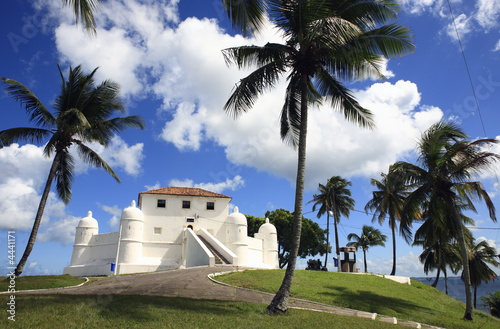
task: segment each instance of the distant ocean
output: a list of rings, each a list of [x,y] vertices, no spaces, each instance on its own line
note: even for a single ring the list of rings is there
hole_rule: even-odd
[[[484,303],[481,299],[482,296],[488,296],[488,292],[494,293],[500,289],[500,279],[486,283],[481,284],[477,289],[477,309],[485,312],[489,314],[489,309]],[[465,287],[460,277],[448,277],[448,295],[451,297],[461,301],[465,304]],[[426,284],[430,285],[435,281],[435,277],[431,278],[419,277],[412,277],[412,279],[422,282]],[[445,293],[445,285],[444,278],[440,277],[436,288]]]

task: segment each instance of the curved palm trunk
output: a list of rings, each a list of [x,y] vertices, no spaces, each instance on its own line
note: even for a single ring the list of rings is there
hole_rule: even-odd
[[[436,287],[439,280],[440,273],[441,267],[441,254],[439,250],[437,252],[438,261],[437,266],[437,273],[436,278],[432,285],[431,286],[435,288]]]
[[[280,288],[268,306],[269,313],[274,314],[278,314],[285,313],[288,308],[288,304],[289,296],[299,249],[302,223],[302,210],[305,176],[306,148],[307,124],[307,78],[305,75],[302,79],[301,104],[301,120],[299,141],[298,150],[298,160],[296,184],[293,230],[292,237],[292,247],[290,253],[288,265]]]
[[[472,293],[470,275],[469,265],[466,245],[465,238],[461,221],[458,213],[451,200],[447,200],[451,210],[453,208],[455,223],[458,229],[458,238],[462,260],[463,266],[464,278],[466,301],[466,308],[464,316],[464,319],[472,321],[473,319],[473,308]]]
[[[61,156],[60,153],[56,153],[50,169],[49,173],[42,196],[39,205],[30,236],[26,247],[24,253],[15,270],[15,275],[18,276],[23,272],[24,267],[31,252],[34,246],[36,239],[37,234],[41,221],[44,210],[48,197],[51,187],[52,182],[55,176],[57,168],[57,164]]]
[[[394,225],[391,225],[392,234],[393,250],[393,265],[392,270],[390,275],[395,275],[396,271],[396,245],[395,230]]]
[[[363,251],[364,261],[365,273],[368,273],[367,270],[366,253],[366,251],[364,248]]]
[[[339,245],[338,233],[337,222],[334,217],[335,240],[336,242],[336,253],[338,261],[338,266],[337,270],[338,272],[342,272],[341,265]]]
[[[431,286],[435,288],[436,287],[439,280],[440,273],[440,269],[438,266],[437,274],[435,280],[431,285]]]
[[[325,269],[327,266],[328,255],[329,237],[329,214],[327,210],[327,221],[326,238],[326,245],[325,262]]]

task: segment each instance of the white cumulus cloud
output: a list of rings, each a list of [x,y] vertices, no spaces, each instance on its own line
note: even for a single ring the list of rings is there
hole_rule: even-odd
[[[210,191],[217,193],[221,193],[226,190],[234,191],[244,186],[245,182],[241,176],[237,175],[232,179],[227,178],[225,181],[213,183],[194,183],[194,181],[190,179],[178,180],[180,179],[172,179],[169,184],[170,186],[185,187],[192,187],[204,189]]]

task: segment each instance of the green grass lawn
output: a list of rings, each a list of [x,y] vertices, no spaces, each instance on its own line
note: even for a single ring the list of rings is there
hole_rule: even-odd
[[[320,328],[394,328],[394,325],[379,322],[371,320],[310,311],[292,310],[285,316],[269,316],[266,312],[266,305],[252,303],[174,298],[154,296],[146,296],[106,295],[102,296],[60,295],[17,295],[16,300],[16,312],[15,323],[7,319],[8,313],[2,312],[0,319],[0,328],[77,328],[215,328],[307,328],[311,327]],[[0,304],[5,305],[9,296],[1,295]]]
[[[58,275],[36,276],[20,276],[15,279],[15,290],[47,289],[64,287],[77,285],[86,281],[81,278],[71,276],[66,274],[67,275]],[[0,277],[0,291],[7,291],[10,284],[10,277]]]
[[[291,290],[292,297],[315,301],[321,303],[391,316],[404,320],[414,321],[430,325],[452,328],[500,328],[500,320],[482,312],[474,311],[474,322],[470,323],[462,320],[465,310],[465,305],[434,288],[420,282],[412,280],[412,285],[402,284],[386,279],[371,275],[359,275],[344,273],[313,271],[295,271],[294,279]],[[216,279],[229,284],[273,293],[278,290],[284,274],[284,270],[254,270],[218,276]]]
[[[290,309],[285,316],[269,316],[266,312],[267,305],[241,302],[204,300],[141,295],[137,296],[119,295],[15,295],[15,322],[9,320],[8,305],[10,295],[0,295],[0,304],[5,306],[0,319],[0,328],[15,327],[26,328],[294,328],[395,328],[394,325],[366,319],[318,312]],[[500,328],[500,320],[481,312],[475,312],[473,323],[463,321],[464,305],[429,286],[413,280],[411,286],[372,276],[310,271],[296,271],[292,289],[292,296],[337,306],[345,307],[427,324],[449,328]],[[216,277],[226,283],[274,293],[279,287],[285,271],[279,270],[260,270],[234,273]],[[21,277],[16,280],[16,290],[60,287],[81,283],[83,279],[64,276]],[[3,277],[0,281],[0,289],[6,292],[7,280]]]

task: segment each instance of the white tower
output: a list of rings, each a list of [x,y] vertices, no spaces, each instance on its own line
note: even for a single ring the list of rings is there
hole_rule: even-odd
[[[88,211],[87,217],[82,218],[79,222],[77,226],[75,236],[75,240],[70,266],[81,265],[87,262],[91,258],[89,243],[93,235],[98,235],[98,223],[96,219],[92,218],[92,212]]]
[[[120,230],[121,234],[120,241],[118,265],[125,264],[133,264],[138,262],[142,256],[143,234],[144,216],[142,211],[136,207],[135,201],[132,201],[131,206],[126,208],[121,215],[121,225]]]
[[[275,226],[269,222],[269,218],[266,218],[265,222],[259,229],[258,234],[254,235],[257,237],[263,239],[263,263],[272,267],[273,268],[279,268],[278,254],[277,241],[277,231]]]
[[[238,259],[238,264],[247,264],[248,254],[248,249],[247,234],[248,226],[247,221],[245,215],[239,213],[238,207],[234,207],[234,212],[227,217],[226,222],[226,245],[231,251],[237,255]]]

